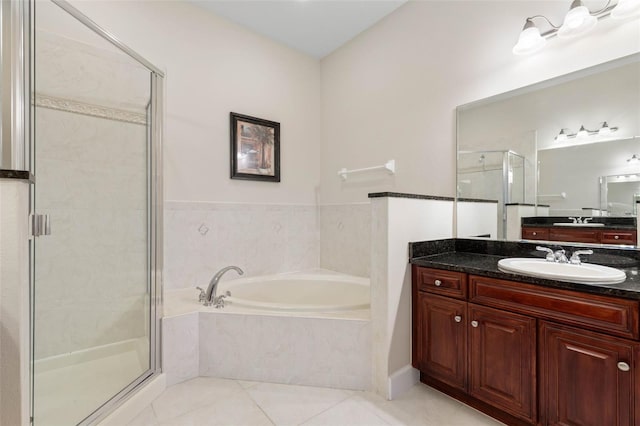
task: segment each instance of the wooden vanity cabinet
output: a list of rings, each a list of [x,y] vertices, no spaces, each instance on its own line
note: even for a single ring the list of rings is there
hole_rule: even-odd
[[[414,367],[428,374],[429,376],[460,390],[465,391],[467,384],[467,332],[466,321],[462,320],[467,317],[467,302],[428,294],[421,292],[418,295],[418,314],[415,326],[418,330],[417,351],[414,361]]]
[[[535,422],[536,416],[536,320],[533,318],[469,303],[469,334],[469,382],[468,391],[469,395],[500,409],[516,417]]]
[[[637,231],[631,230],[605,230],[594,228],[589,228],[547,227],[522,226],[521,231],[521,238],[527,240],[539,240],[586,243],[629,245],[637,245]]]
[[[546,322],[541,322],[539,334],[541,415],[540,421],[542,425],[629,426],[635,425],[635,417],[640,405],[638,401],[639,393],[635,385],[640,383],[638,359],[638,343],[627,340]]]
[[[420,267],[413,265],[413,365],[420,370],[422,381],[510,425],[545,425],[628,426],[640,424],[640,380],[639,305],[637,301],[550,288],[456,272]],[[435,277],[444,272],[454,282],[459,282],[467,298],[443,296],[441,286],[418,285],[426,277]]]

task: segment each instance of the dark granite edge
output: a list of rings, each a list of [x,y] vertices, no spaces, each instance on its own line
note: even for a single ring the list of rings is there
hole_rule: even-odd
[[[367,198],[387,198],[385,197],[394,198],[422,199],[429,200],[454,201],[454,197],[434,196],[430,195],[414,194],[405,193],[389,192],[380,192],[376,193],[369,193]]]
[[[35,183],[35,177],[31,172],[23,170],[12,170],[0,169],[0,179],[6,179],[25,180],[31,183]]]
[[[635,230],[637,226],[633,225],[608,225],[596,227],[588,226],[579,227],[581,226],[568,225],[564,226],[563,225],[543,224],[522,224],[522,226],[529,228],[558,228],[567,229],[590,230]]]
[[[460,202],[467,202],[486,203],[498,203],[498,200],[483,199],[471,198],[457,198],[457,201]]]
[[[590,285],[557,280],[552,280],[499,271],[493,271],[475,267],[452,265],[429,260],[429,258],[422,258],[412,259],[409,263],[420,266],[457,272],[462,272],[470,274],[492,278],[514,281],[546,287],[566,290],[570,290],[598,295],[616,296],[628,299],[640,300],[640,293],[628,290],[612,287],[607,287],[607,285]],[[491,257],[502,258],[507,256],[487,255]]]
[[[540,204],[523,203],[506,203],[505,206],[513,206],[511,205],[520,206],[525,206],[550,207],[550,205]]]

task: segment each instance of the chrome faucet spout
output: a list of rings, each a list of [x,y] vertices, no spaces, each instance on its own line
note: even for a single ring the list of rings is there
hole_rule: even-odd
[[[216,296],[217,288],[219,281],[226,272],[230,270],[235,270],[239,275],[243,275],[244,271],[240,268],[236,266],[227,266],[216,273],[211,280],[207,289],[204,295],[203,303],[208,306],[216,302]]]

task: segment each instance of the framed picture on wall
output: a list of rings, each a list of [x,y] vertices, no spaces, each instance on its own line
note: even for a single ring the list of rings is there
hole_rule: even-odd
[[[280,182],[280,123],[275,122],[231,112],[230,121],[231,156],[230,160],[231,168],[230,179],[239,179],[276,182]]]

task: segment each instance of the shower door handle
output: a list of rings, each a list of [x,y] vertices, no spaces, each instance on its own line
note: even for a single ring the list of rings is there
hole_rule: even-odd
[[[50,219],[49,215],[45,214],[44,215],[40,214],[33,214],[31,217],[32,230],[31,234],[35,237],[50,235],[51,233],[51,228]]]

